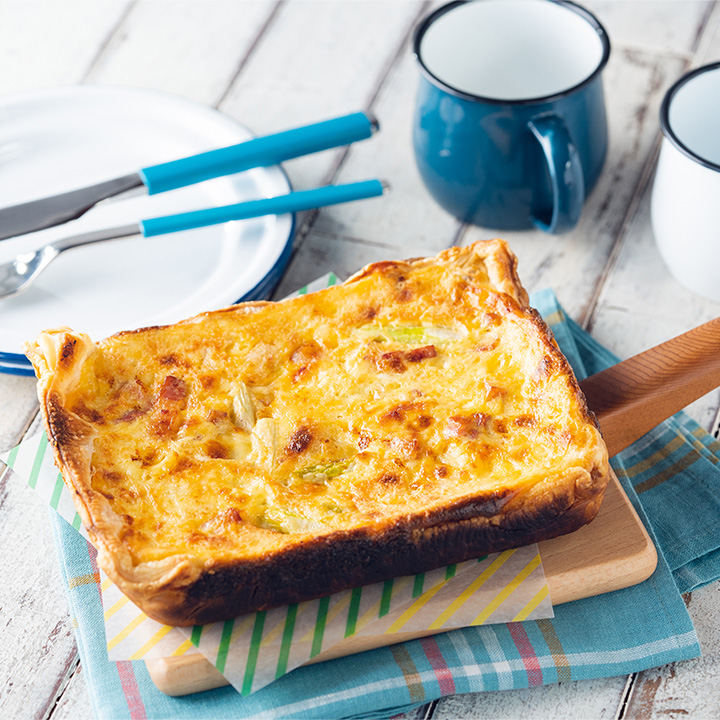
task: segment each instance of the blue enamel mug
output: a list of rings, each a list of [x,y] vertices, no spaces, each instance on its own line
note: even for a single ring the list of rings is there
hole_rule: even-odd
[[[465,222],[493,229],[518,230],[536,227],[548,233],[565,233],[577,224],[586,197],[599,178],[607,153],[607,124],[601,75],[611,52],[608,35],[598,20],[587,10],[567,0],[457,0],[435,10],[418,25],[414,37],[414,53],[421,72],[413,125],[413,143],[418,170],[431,195],[444,209]]]

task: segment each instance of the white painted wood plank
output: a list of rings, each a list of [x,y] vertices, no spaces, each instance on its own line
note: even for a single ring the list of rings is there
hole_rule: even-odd
[[[123,0],[105,0],[101,3],[94,0],[28,0],[24,2],[6,0],[0,3],[0,66],[4,69],[0,76],[0,92],[5,93],[81,82],[91,66],[102,46],[122,18],[130,3]]]
[[[578,682],[569,682],[528,689],[468,694],[446,698],[440,701],[432,716],[432,720],[462,720],[499,718],[508,719],[532,718],[532,720],[577,720],[581,718],[613,718],[621,700],[626,681],[624,677]]]
[[[397,22],[390,33],[383,26],[376,29],[385,38],[374,47],[370,73],[374,72],[373,82],[368,82],[366,77],[358,79],[352,78],[347,67],[341,61],[338,73],[343,81],[338,85],[333,80],[333,67],[327,68],[323,78],[329,78],[329,82],[313,84],[314,75],[307,72],[313,70],[313,63],[302,55],[314,55],[316,45],[320,46],[319,54],[323,57],[325,64],[332,63],[337,47],[334,52],[329,38],[322,38],[322,32],[306,26],[308,22],[303,22],[302,17],[317,17],[311,14],[303,15],[301,3],[291,3],[278,15],[280,20],[287,10],[287,17],[295,18],[293,22],[279,23],[281,30],[275,35],[275,28],[271,28],[267,38],[259,44],[251,58],[255,60],[257,64],[250,74],[246,67],[238,83],[234,89],[233,99],[228,108],[236,107],[237,117],[261,132],[284,128],[296,123],[291,114],[294,106],[296,113],[307,113],[297,122],[306,122],[355,109],[357,106],[348,107],[347,103],[357,97],[368,98],[374,87],[373,83],[381,77],[390,61],[390,39],[397,43],[402,38],[403,24],[409,26],[415,8],[408,8],[412,3],[405,3],[407,14],[403,16],[403,23]],[[384,213],[376,213],[374,218],[364,216],[360,211],[356,217],[340,215],[333,218],[321,218],[322,222],[328,221],[323,227],[332,234],[326,235],[317,233],[308,238],[307,247],[295,259],[283,284],[288,290],[330,269],[339,273],[348,274],[367,262],[407,254],[425,254],[427,243],[417,242],[417,249],[407,253],[411,248],[405,238],[411,238],[411,228],[404,228],[401,219],[406,210],[398,207],[391,210],[388,224],[391,230],[378,237],[378,227],[384,229],[386,219]],[[402,113],[408,110],[407,98],[413,94],[403,83],[403,78],[409,78],[412,70],[412,65],[405,56],[402,61],[408,68],[405,72],[399,67],[392,71],[377,100],[376,106],[383,121],[380,109],[384,108],[387,118],[382,134],[363,146],[357,145],[358,156],[361,148],[368,151],[366,158],[354,157],[355,149],[351,152],[341,172],[343,179],[359,179],[364,172],[370,173],[373,168],[373,153],[369,153],[371,144],[389,138],[381,147],[383,155],[389,156],[382,159],[382,168],[386,168],[400,179],[398,187],[407,195],[402,199],[413,201],[414,195],[410,182],[405,180],[412,173],[405,169],[409,144],[409,134],[407,141],[408,145],[403,145],[402,124]],[[195,94],[196,99],[210,102],[203,93],[207,93],[207,97],[217,97],[217,90],[223,83],[213,84],[217,78],[210,77],[209,68],[217,67],[218,57],[210,57],[204,68],[190,68],[187,85],[183,83],[180,71],[161,67],[161,59],[156,55],[156,65],[147,68],[147,85],[180,93]],[[125,46],[126,56],[122,57],[122,43],[113,44],[113,51],[102,55],[97,70],[91,77],[94,81],[109,81],[104,78],[115,77],[118,82],[122,82],[123,73],[137,73],[137,80],[125,80],[137,84],[142,84],[142,68],[138,65],[133,65],[133,55],[127,51],[135,42],[140,48],[142,39],[152,34],[145,23],[138,21],[136,25],[132,25],[133,14],[146,6],[144,2],[135,9],[128,18],[126,26],[134,28],[126,41],[130,44]],[[576,701],[578,714],[586,717],[601,716],[593,713],[599,706],[594,702],[594,698],[568,689],[569,685],[560,686],[551,692],[548,688],[527,692],[527,706],[519,702],[516,706],[511,699],[511,706],[522,709],[519,715],[537,716],[534,711],[536,701],[541,694],[549,700],[541,700],[541,707],[547,711],[546,717],[562,717],[560,711],[567,706],[567,698],[560,693],[568,693],[568,697]],[[85,65],[75,55],[76,48],[69,49],[68,54],[71,58],[71,69],[63,68],[64,58],[59,53],[54,34],[57,27],[66,27],[60,18],[58,23],[39,21],[40,26],[47,28],[39,36],[49,38],[48,57],[57,56],[58,67],[47,68],[49,80],[45,82],[74,82],[76,77],[80,79],[100,46],[90,43],[84,47],[77,49],[85,60]],[[65,657],[60,653],[43,655],[40,648],[21,645],[15,648],[17,654],[0,662],[1,672],[12,680],[14,688],[18,683],[19,672],[34,663],[39,663],[41,669],[37,671],[60,678],[61,661],[72,661],[72,652]],[[12,391],[16,394],[8,400],[7,407],[0,408],[0,426],[3,430],[0,439],[11,437],[17,428],[21,428],[25,420],[18,423],[14,417],[14,410],[19,402],[25,417],[32,412],[31,408],[34,401],[33,394],[21,387]],[[82,683],[83,677],[82,673],[74,675],[56,711],[60,717],[86,717],[89,705],[83,700]],[[362,62],[366,48],[355,47],[373,29],[371,20],[341,30],[338,42],[339,47],[346,46],[356,63],[355,70],[363,66]],[[327,153],[327,156],[318,158],[318,166],[309,164],[312,159],[308,159],[308,171],[292,169],[296,182],[325,177],[334,170],[337,157]],[[2,697],[6,705],[0,705],[0,713],[5,716],[5,708],[15,713],[7,716],[28,716],[35,710],[42,712],[39,702],[21,707],[17,698],[27,697],[21,693],[29,693],[28,686],[24,686],[25,690],[13,690]],[[14,545],[6,537],[4,533],[1,537],[10,543],[7,547],[20,558],[35,561],[37,549],[33,548],[31,553],[26,534],[21,534],[20,540],[26,543]],[[611,202],[596,216],[599,223],[606,222],[608,217],[615,223],[623,210],[628,208],[629,196],[616,206]],[[647,150],[648,146],[647,142],[635,156],[631,151],[633,142],[642,145],[633,132],[628,132],[629,136],[625,146],[626,153],[617,155],[619,159],[631,159],[635,171],[635,158],[641,158],[643,149]],[[492,713],[485,705],[489,696],[482,695],[477,699],[483,705],[475,705],[480,716],[487,710],[487,717],[509,717],[501,705],[492,705]],[[658,78],[650,67],[643,80],[639,75],[634,80],[631,72],[631,84],[625,91],[628,97],[642,88],[645,81],[654,81]],[[562,267],[569,269],[576,274],[576,282],[581,279],[577,268],[573,268],[573,263],[566,258],[556,266],[556,271],[546,273],[547,277],[560,276]],[[41,74],[36,66],[31,63],[21,84],[27,82],[31,88]],[[50,697],[52,683],[46,687],[39,684],[40,680],[37,676],[33,676],[31,685],[38,698],[45,692]],[[332,21],[323,16],[321,28],[328,32],[339,27],[342,23],[337,13]],[[442,229],[437,235],[445,235],[443,218],[431,218],[418,222],[421,233],[426,223],[429,229],[436,221]],[[3,511],[0,520],[0,528],[10,528],[17,519],[17,515]],[[672,29],[674,42],[685,33],[684,37],[688,36],[686,30],[679,30],[689,27],[684,20]],[[8,589],[8,593],[29,593],[31,590],[18,581]],[[252,117],[257,120],[257,125],[243,114],[246,100],[250,109],[257,114]],[[621,184],[619,190],[631,196],[633,190],[632,183],[628,181]],[[4,613],[7,607],[15,607],[5,603],[5,595],[0,591],[0,605],[3,609],[0,618],[5,617]],[[551,264],[554,262],[554,255],[546,252],[538,256]],[[14,616],[14,622],[24,622],[24,610],[18,610]],[[620,84],[625,82],[625,77],[621,71],[614,76],[613,82]],[[668,65],[662,74],[662,81],[671,79],[672,71]],[[49,556],[53,563],[52,548],[42,547],[40,551],[45,557]],[[633,105],[627,102],[627,112],[643,106],[642,100]],[[685,698],[677,707],[692,707],[692,699]],[[280,77],[280,94],[271,84],[271,80]],[[582,252],[580,247],[574,257],[581,259],[591,257]],[[7,44],[0,43],[0,60],[8,48]],[[281,106],[277,98],[288,97],[292,102]],[[359,242],[333,235],[347,235],[363,240]],[[357,18],[359,10],[347,11],[353,20]],[[493,700],[502,701],[506,693],[493,695]],[[21,514],[21,521],[31,524],[32,518]],[[48,580],[38,577],[39,587],[46,585]],[[435,234],[429,231],[426,235],[429,245]],[[57,602],[65,607],[61,592],[57,597]],[[562,246],[557,246],[556,254],[562,255],[564,251]],[[46,638],[49,632],[48,628],[39,628],[38,632],[45,632]],[[608,711],[601,714],[612,716],[611,705],[608,705]],[[270,59],[271,63],[260,62],[257,57]],[[205,21],[198,15],[196,24],[201,25]],[[447,226],[452,230],[455,221],[449,220]],[[319,106],[312,103],[312,98],[319,98]],[[620,124],[619,128],[623,133],[627,131],[626,126]],[[0,394],[10,385],[1,384]],[[51,616],[56,623],[58,614],[56,610]],[[702,683],[695,685],[695,691],[702,690]],[[716,682],[716,677],[709,673],[710,682]],[[337,101],[338,93],[345,99],[341,102]],[[142,10],[149,16],[154,14],[149,10]],[[383,55],[382,62],[378,61],[378,53]],[[84,25],[80,32],[86,32],[88,26]],[[391,8],[386,11],[392,14],[397,11]],[[310,5],[316,4],[321,6],[326,3],[304,3]],[[553,714],[552,707],[558,709],[558,713]],[[198,27],[196,33],[201,34],[202,28]],[[117,60],[113,58],[116,50],[118,53]],[[638,160],[636,165],[641,166],[643,161]],[[245,86],[242,84],[243,78],[247,78]],[[547,240],[546,236],[538,235],[541,239]],[[555,690],[559,694],[553,701]],[[368,201],[367,208],[370,209],[370,203],[376,201]],[[32,593],[37,593],[37,588],[32,588]],[[468,699],[456,699],[458,703]],[[173,27],[183,27],[178,19],[179,24]],[[613,231],[609,230],[606,235],[612,235]],[[385,199],[376,202],[385,204]],[[95,3],[98,7],[106,3]],[[623,227],[621,223],[612,227]],[[362,95],[369,88],[368,95]],[[13,667],[8,669],[10,663],[14,663]],[[198,37],[194,32],[190,37]],[[2,79],[0,79],[0,89],[2,89]],[[434,252],[434,247],[426,250]],[[380,5],[375,3],[367,3],[371,5]],[[571,284],[568,289],[576,287]],[[30,42],[31,48],[36,46]],[[399,194],[393,195],[401,199]],[[362,207],[358,203],[357,210]],[[293,92],[283,92],[289,89]],[[537,276],[542,277],[542,271]],[[206,86],[203,78],[207,79]],[[190,48],[191,55],[194,48]],[[347,88],[348,81],[351,87]]]
[[[0,586],[0,625],[3,639],[0,648],[0,718],[44,717],[50,709],[58,691],[64,684],[75,663],[76,654],[74,634],[60,577],[48,515],[50,511],[18,477],[6,477],[0,483],[0,545],[3,549],[2,582]]]
[[[0,717],[44,717],[51,711],[56,695],[63,686],[76,658],[75,640],[59,575],[54,546],[45,509],[32,492],[17,479],[5,476],[0,482],[0,541],[3,547],[3,582],[0,588],[0,619],[3,641],[0,651]],[[5,93],[81,82],[109,36],[121,21],[129,4],[125,2],[8,2],[0,4],[0,64],[7,70],[0,75],[0,92]],[[32,378],[1,375],[0,383],[0,449],[5,450],[15,445],[36,412],[37,402]]]
[[[594,293],[634,204],[634,197],[646,171],[647,163],[652,159],[658,138],[658,112],[664,90],[682,70],[683,60],[649,55],[639,51],[622,49],[612,55],[606,70],[605,82],[610,141],[607,163],[597,185],[588,198],[578,226],[568,234],[551,236],[538,231],[501,232],[475,227],[469,228],[462,240],[463,244],[488,237],[501,236],[508,240],[519,259],[519,273],[529,291],[552,287],[569,314],[577,320],[584,318],[594,300]]]
[[[432,707],[428,704],[419,707],[407,713],[392,716],[393,720],[429,720],[434,716],[430,713]]]
[[[621,2],[617,0],[585,0],[581,4],[596,15],[601,21],[607,31],[614,48],[630,47],[658,54],[688,55],[694,50],[713,4],[712,0],[636,0]]]
[[[437,250],[451,243],[460,224],[436,205],[422,184],[415,166],[410,137],[417,73],[410,51],[406,46],[401,60],[384,85],[373,108],[381,122],[382,130],[372,141],[352,148],[338,175],[341,180],[350,181],[378,175],[391,181],[392,192],[381,201],[345,205],[322,210],[314,226],[317,231],[388,244],[408,245],[414,243]],[[641,140],[633,136],[644,131],[646,118],[659,104],[656,72],[634,49],[628,52],[616,50],[606,76],[606,88],[624,91],[622,98],[608,92],[611,138],[623,138],[624,147],[612,142],[610,158],[605,171],[606,187],[596,189],[591,200],[596,206],[585,211],[584,224],[570,237],[559,238],[550,256],[543,254],[549,239],[538,232],[519,234],[480,229],[470,231],[468,238],[472,240],[502,235],[527,247],[530,252],[518,252],[522,259],[526,254],[533,270],[555,264],[558,255],[566,255],[566,264],[577,268],[579,263],[599,270],[612,245],[615,231],[621,224],[629,204],[612,200],[611,193],[617,189],[617,175],[611,176],[613,164],[629,175],[626,179],[627,201],[632,198],[632,185],[652,148],[653,134],[645,132]],[[680,3],[661,3],[670,7],[656,11],[656,3],[636,2],[626,10],[617,2],[597,2],[595,10],[602,19],[627,31],[626,42],[642,28],[641,41],[657,45],[668,42],[680,52],[686,52],[696,40],[697,26],[707,14],[709,3],[692,2],[679,13]],[[608,222],[607,214],[615,214],[615,222],[606,231],[599,248],[596,237],[590,240],[597,246],[589,250],[586,240],[588,226],[594,226],[595,232]],[[632,84],[626,87],[619,80],[632,65],[640,65]],[[683,65],[676,61],[665,74],[669,82]],[[668,11],[681,16],[683,22],[667,24]],[[643,98],[643,88],[654,90],[651,98]],[[547,274],[535,284],[549,283]]]
[[[268,33],[261,39],[236,82],[220,106],[222,110],[237,118],[259,133],[268,133],[364,109],[369,105],[376,89],[392,61],[397,48],[407,34],[417,13],[419,3],[412,1],[372,2],[316,0],[312,2],[289,2],[281,7]],[[288,162],[285,166],[294,185],[299,189],[319,186],[330,180],[343,150],[332,150]]]
[[[700,720],[713,720],[718,717],[720,705],[720,586],[716,583],[692,593],[688,606],[698,634],[703,653],[701,658],[646,671],[638,679],[629,700],[624,718],[628,720],[687,717]]]
[[[111,40],[88,78],[88,82],[141,87],[173,93],[210,105],[217,104],[232,81],[242,62],[275,9],[277,3],[266,0],[213,0],[209,2],[201,0],[144,0],[133,7],[121,29]]]
[[[31,695],[37,703],[49,703],[75,658],[72,639],[69,635],[65,644],[53,639],[48,653],[15,641],[12,637],[7,646],[8,656],[2,658],[1,671],[4,676],[12,678],[9,688],[15,688],[9,696],[1,698],[4,704],[0,707],[8,710],[7,716],[19,716],[18,708],[25,704],[25,709],[34,707],[27,701]],[[96,82],[118,81],[120,75],[113,75],[124,62],[126,71],[130,73],[133,64],[121,53],[134,43],[142,44],[143,31],[147,32],[147,18],[138,25],[128,22],[126,38],[128,45],[115,41],[105,51],[96,71],[91,74],[91,79]],[[29,636],[45,642],[50,634],[46,629],[36,627],[32,621],[42,616],[30,602],[12,604],[3,602],[4,609],[9,609],[18,632],[30,628]],[[3,527],[13,531],[5,544],[10,556],[24,558],[31,545],[24,536],[12,530],[19,524],[24,524],[12,513],[24,507],[21,501],[12,501],[11,506],[12,512],[3,514]],[[21,576],[6,585],[13,597],[24,598],[30,595],[48,596],[47,573],[42,574],[42,578],[32,577],[32,592],[24,587],[22,573],[23,561],[12,568]],[[63,694],[63,707],[69,708],[86,707],[85,700],[74,700],[75,689],[83,684],[73,679]],[[373,79],[362,78],[360,92],[355,94],[351,109],[362,106],[372,88]],[[150,75],[146,84],[163,90],[184,73],[180,72],[163,77]],[[202,79],[199,74],[190,84],[169,89],[198,93]],[[66,606],[61,592],[53,604],[57,606],[49,615],[56,620]],[[18,424],[11,422],[3,426],[5,434],[14,442]],[[34,401],[32,390],[25,389],[19,394],[30,407]],[[275,109],[282,117],[277,123],[278,129],[289,124],[283,119],[286,105]],[[54,566],[53,554],[49,547],[44,549],[43,556]],[[382,74],[385,59],[381,58],[374,69],[377,74]],[[39,716],[44,714],[43,708],[36,707],[31,714]],[[216,95],[219,85],[202,99],[208,101],[211,95]],[[195,22],[207,29],[204,19],[196,17]],[[329,166],[325,163],[321,172],[326,175]],[[114,65],[115,51],[121,54]],[[347,108],[338,106],[338,112],[346,112]],[[394,8],[385,15],[394,16]],[[298,46],[293,49],[296,54],[302,48]],[[393,44],[398,33],[393,32]],[[204,79],[212,79],[210,72]],[[33,618],[25,617],[32,612]],[[38,588],[43,588],[43,592],[38,593]]]

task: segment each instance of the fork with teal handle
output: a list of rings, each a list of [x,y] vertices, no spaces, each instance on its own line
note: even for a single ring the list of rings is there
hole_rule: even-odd
[[[387,184],[377,179],[342,185],[334,185],[308,190],[293,192],[285,195],[143,220],[124,226],[93,231],[60,239],[49,243],[36,250],[21,254],[5,264],[0,264],[0,299],[15,296],[27,290],[38,277],[62,252],[91,244],[138,235],[148,238],[155,236],[229,222],[276,214],[293,213],[341,203],[381,196],[387,188]]]

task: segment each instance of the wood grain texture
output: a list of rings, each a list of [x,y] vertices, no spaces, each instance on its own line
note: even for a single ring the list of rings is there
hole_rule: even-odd
[[[0,374],[0,452],[6,451],[18,444],[38,411],[35,389],[35,381],[33,377],[26,377]]]
[[[616,0],[588,0],[582,4],[598,16],[604,25],[611,39],[613,48],[617,49],[627,47],[644,50],[657,55],[676,55],[684,57],[691,57],[714,5],[711,0],[639,0],[623,3]]]
[[[600,510],[594,521],[571,534],[539,543],[540,551],[553,605],[632,586],[648,578],[657,566],[657,555],[654,545],[624,492],[613,474]]]
[[[229,684],[223,675],[203,656],[197,653],[173,658],[156,658],[145,661],[148,671],[157,688],[168,696],[179,697],[225,686]]]
[[[399,49],[397,58],[374,99],[372,109],[381,123],[381,132],[369,142],[356,145],[352,148],[337,175],[338,181],[347,182],[370,177],[387,178],[391,184],[391,190],[381,203],[356,203],[323,209],[313,227],[313,232],[354,239],[395,249],[396,256],[406,257],[437,253],[451,244],[460,231],[461,223],[446,212],[435,203],[422,183],[416,166],[411,143],[412,118],[419,77],[416,63],[411,53],[408,35]],[[423,16],[428,9],[424,7],[419,16]]]
[[[663,263],[655,245],[650,224],[650,197],[648,188],[629,227],[630,239],[619,247],[614,266],[606,280],[588,324],[590,330],[596,338],[621,358],[629,357],[711,320],[720,313],[720,306],[691,293],[675,281]],[[714,391],[684,409],[702,426],[709,429],[717,410],[720,394]]]
[[[74,635],[59,575],[55,550],[45,509],[26,486],[0,470],[0,539],[3,549],[3,581],[0,587],[0,624],[3,641],[0,651],[0,718],[46,718],[52,713],[57,698],[65,692],[68,679],[77,663]],[[7,93],[80,82],[86,76],[108,39],[122,21],[129,3],[111,1],[106,3],[84,2],[68,3],[46,2],[18,3],[0,2],[0,66],[13,71],[0,73],[0,92]],[[37,412],[33,378],[2,375],[0,379],[0,449],[7,450],[19,441]]]
[[[645,182],[637,191],[636,207],[616,245],[613,259],[605,270],[605,277],[597,295],[596,303],[587,320],[587,325],[595,337],[622,358],[629,357],[710,320],[720,314],[720,305],[694,294],[676,282],[662,260],[655,244],[650,219],[650,202],[656,157],[654,153],[647,169]],[[715,3],[703,31],[697,40],[697,52],[688,66],[695,66],[720,59],[720,5]],[[689,406],[686,410],[701,426],[709,428],[717,412],[720,394],[716,391]],[[679,77],[680,73],[668,79],[665,89]],[[659,127],[657,114],[653,122]]]
[[[720,318],[716,318],[702,325],[632,357],[582,381],[581,386],[590,407],[598,418],[606,445],[611,456],[626,448],[641,436],[689,404],[720,386]]]

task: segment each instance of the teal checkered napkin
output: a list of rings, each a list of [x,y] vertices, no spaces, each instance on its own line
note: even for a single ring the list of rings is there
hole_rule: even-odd
[[[94,550],[64,521],[54,518],[58,549],[72,611],[77,621],[78,646],[97,718],[184,718],[218,720],[225,718],[337,718],[390,716],[446,695],[535,686],[563,681],[620,675],[698,656],[701,649],[681,594],[720,578],[720,444],[681,413],[657,428],[612,460],[617,475],[658,547],[659,565],[650,579],[634,587],[558,606],[553,619],[469,628],[298,669],[265,688],[245,698],[229,687],[180,698],[170,698],[157,691],[142,662],[110,663],[107,658]],[[580,379],[613,364],[617,360],[567,317],[550,290],[533,295],[531,301],[551,326],[558,342]]]

